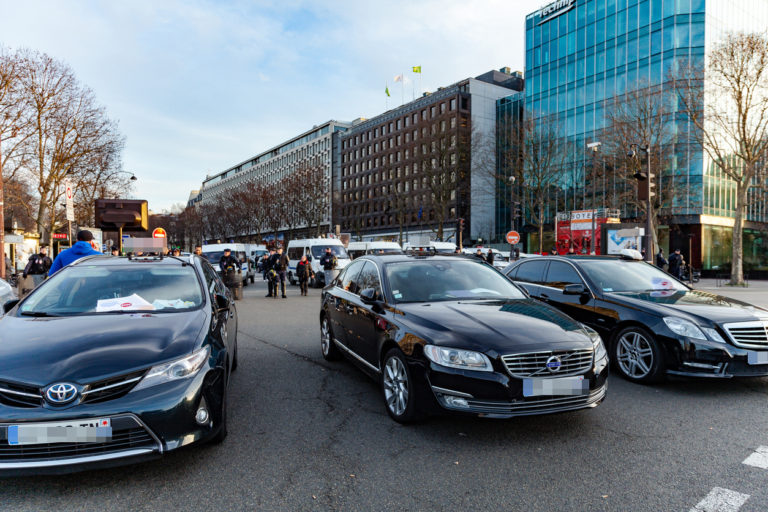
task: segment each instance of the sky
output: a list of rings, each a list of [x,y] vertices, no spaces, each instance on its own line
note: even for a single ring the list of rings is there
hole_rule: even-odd
[[[69,64],[81,81],[92,89],[111,117],[118,120],[127,140],[123,167],[137,176],[135,198],[146,199],[155,213],[187,201],[190,191],[198,189],[208,173],[214,175],[330,119],[349,121],[360,117],[371,118],[403,103],[419,93],[419,76],[410,72],[413,66],[422,66],[422,90],[428,91],[505,66],[524,71],[524,18],[541,5],[520,0],[316,1],[222,1],[135,0],[116,2],[36,0],[4,3],[0,20],[0,46],[32,48]],[[403,72],[406,78],[404,89],[392,79]],[[384,90],[387,83],[392,97],[387,100]]]

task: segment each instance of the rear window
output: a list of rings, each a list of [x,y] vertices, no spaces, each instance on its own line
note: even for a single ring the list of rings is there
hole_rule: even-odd
[[[350,259],[344,246],[336,245],[317,245],[312,247],[312,256],[317,259],[322,258],[326,252],[326,248],[330,247],[332,253],[339,259]]]

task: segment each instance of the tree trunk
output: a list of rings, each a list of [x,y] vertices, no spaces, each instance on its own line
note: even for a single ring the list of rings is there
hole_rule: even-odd
[[[539,222],[539,254],[543,253],[543,235],[544,229],[543,222]]]
[[[731,285],[744,285],[743,272],[743,228],[744,214],[747,201],[747,193],[750,185],[741,183],[737,183],[736,209],[734,215],[734,223],[732,239],[732,256]]]

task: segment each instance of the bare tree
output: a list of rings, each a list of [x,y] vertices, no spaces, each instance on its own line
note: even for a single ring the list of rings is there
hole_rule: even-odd
[[[743,285],[743,226],[746,209],[750,202],[750,190],[760,187],[759,199],[764,200],[766,185],[765,162],[768,150],[768,36],[764,33],[740,33],[730,33],[712,46],[705,63],[698,61],[683,64],[673,76],[678,103],[693,125],[692,138],[703,147],[712,167],[734,182],[736,202],[734,216],[731,285]]]
[[[321,233],[322,222],[327,218],[331,206],[330,185],[325,173],[324,165],[318,164],[310,164],[296,170],[294,183],[297,193],[295,207],[301,222],[307,225],[310,238],[314,230],[318,237]]]

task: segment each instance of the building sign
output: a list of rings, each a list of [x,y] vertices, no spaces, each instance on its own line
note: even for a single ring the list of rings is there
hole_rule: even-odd
[[[65,233],[53,233],[52,236],[53,239],[67,239],[68,237],[69,236]]]
[[[592,226],[592,222],[593,210],[587,210],[583,211],[575,211],[571,212],[571,231],[579,231],[590,230],[591,232]]]
[[[575,6],[576,0],[558,0],[544,7],[542,7],[538,14],[542,19],[538,24],[542,24],[561,15],[570,10]]]

